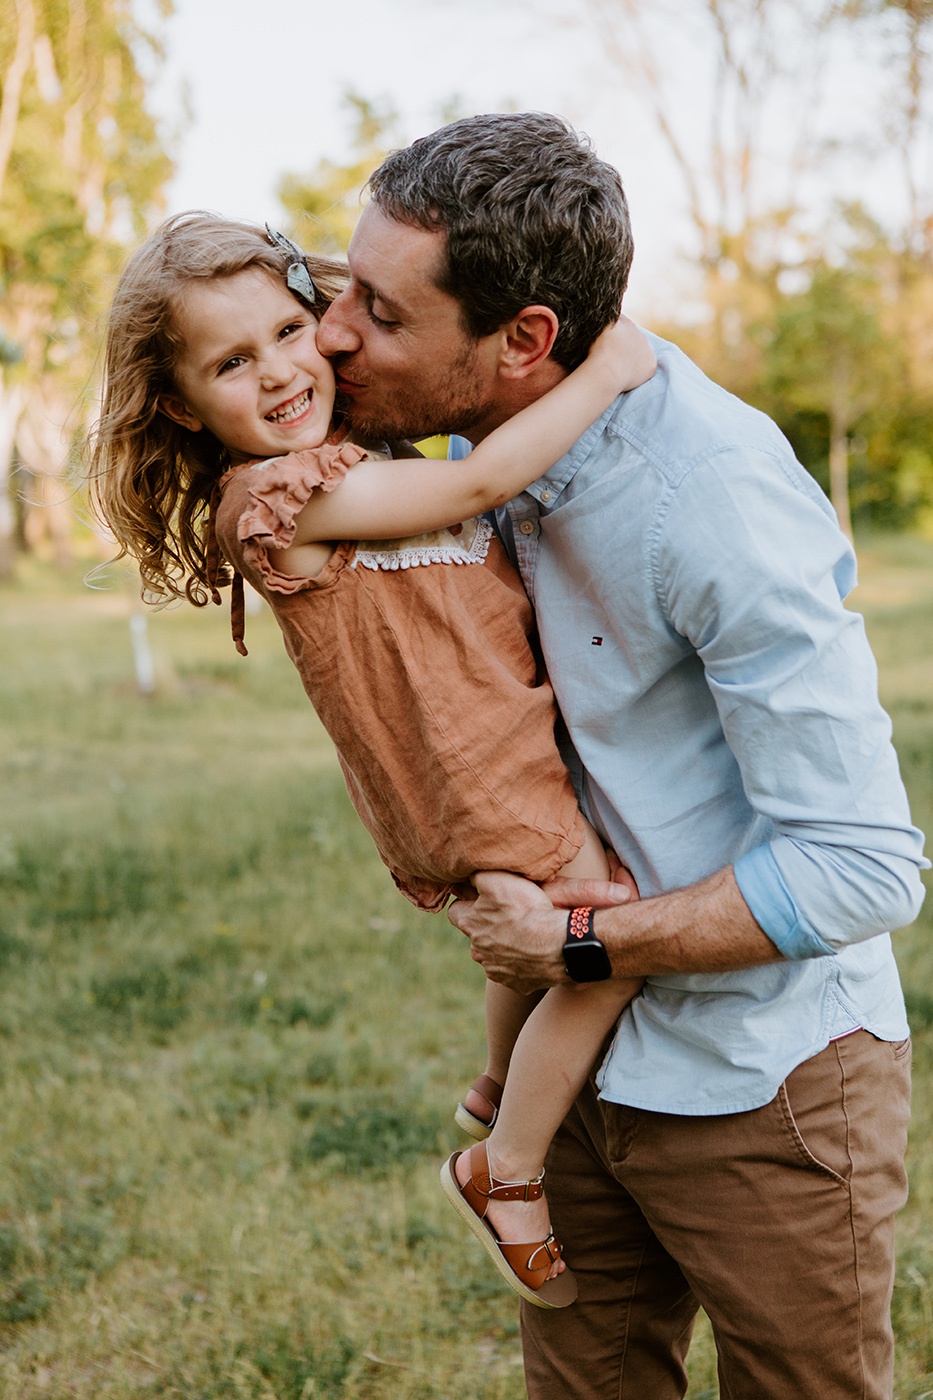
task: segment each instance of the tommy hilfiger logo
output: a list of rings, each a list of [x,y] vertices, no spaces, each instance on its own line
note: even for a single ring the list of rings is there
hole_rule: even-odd
[[[592,638],[591,645],[596,646],[602,646],[603,642],[603,637],[599,636],[593,636]]]

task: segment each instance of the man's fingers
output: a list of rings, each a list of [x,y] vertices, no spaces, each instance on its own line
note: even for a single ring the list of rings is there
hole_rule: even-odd
[[[635,879],[631,872],[619,859],[614,852],[608,851],[610,867],[610,881],[615,884],[624,886],[629,889],[631,898],[636,899],[641,897]]]
[[[556,908],[571,908],[583,906],[598,908],[614,907],[629,902],[632,897],[632,891],[626,885],[597,880],[578,880],[557,878],[543,885],[542,888]]]
[[[462,923],[462,919],[466,912],[468,907],[467,902],[461,899],[457,899],[448,906],[446,912],[449,922],[459,930],[465,932]]]

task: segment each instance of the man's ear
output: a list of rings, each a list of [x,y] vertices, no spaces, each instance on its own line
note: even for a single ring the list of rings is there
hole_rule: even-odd
[[[513,379],[523,379],[536,371],[550,355],[559,330],[559,319],[552,309],[543,305],[533,305],[525,308],[501,329],[500,334],[502,338],[499,359],[499,373],[505,377]]]
[[[171,420],[193,432],[199,432],[203,427],[203,421],[192,414],[182,399],[174,395],[168,394],[159,394],[157,402],[158,411]]]

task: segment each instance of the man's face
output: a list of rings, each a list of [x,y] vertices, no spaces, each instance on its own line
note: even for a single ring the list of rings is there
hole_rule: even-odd
[[[347,405],[347,420],[354,433],[369,438],[425,437],[435,433],[458,431],[477,441],[509,414],[497,411],[498,381],[496,371],[499,340],[495,334],[475,340],[464,330],[458,301],[438,287],[445,259],[445,234],[400,223],[370,204],[364,211],[349,246],[350,283],[322,318],[317,337],[318,348],[332,359],[341,401]]]

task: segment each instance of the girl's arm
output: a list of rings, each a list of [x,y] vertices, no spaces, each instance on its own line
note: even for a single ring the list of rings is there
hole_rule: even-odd
[[[654,372],[657,361],[644,335],[625,317],[600,335],[583,364],[542,397],[497,428],[462,461],[450,462],[419,458],[357,464],[332,492],[315,492],[297,518],[297,532],[292,546],[339,539],[400,538],[441,528],[495,508],[522,491],[557,461],[621,393],[646,381]]]

